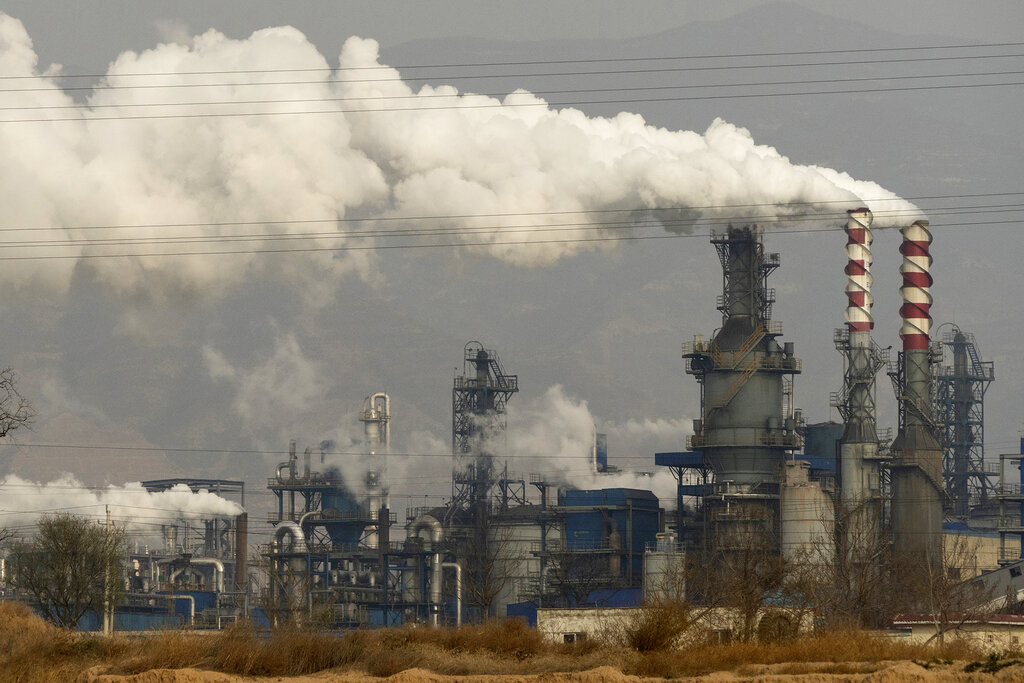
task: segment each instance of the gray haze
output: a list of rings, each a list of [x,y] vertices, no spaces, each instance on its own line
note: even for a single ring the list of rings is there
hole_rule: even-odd
[[[553,458],[568,478],[576,475],[588,419],[610,432],[610,456],[626,469],[653,469],[653,450],[682,448],[689,419],[698,414],[698,385],[683,372],[679,342],[715,329],[721,269],[706,237],[692,236],[581,250],[526,267],[513,256],[454,248],[393,250],[334,259],[295,254],[166,261],[175,265],[134,273],[129,266],[45,262],[47,271],[20,282],[5,277],[0,363],[14,367],[40,411],[35,433],[19,435],[21,443],[138,447],[137,451],[8,446],[0,457],[0,471],[42,482],[69,471],[90,485],[185,474],[246,479],[256,502],[273,464],[291,437],[306,445],[332,438],[342,450],[357,450],[356,414],[363,396],[383,389],[393,396],[395,451],[389,463],[397,509],[446,492],[451,381],[465,342],[474,338],[498,349],[506,368],[519,375],[522,392],[513,401],[515,468],[525,471]],[[823,3],[699,2],[376,3],[212,2],[75,2],[58,14],[43,3],[7,2],[2,10],[24,23],[43,68],[62,63],[64,75],[104,73],[123,50],[147,50],[163,41],[184,42],[212,27],[239,41],[264,27],[290,25],[302,32],[333,68],[348,36],[377,39],[382,64],[397,65],[407,82],[501,95],[516,90],[608,89],[593,100],[659,99],[659,91],[627,92],[623,88],[911,75],[1022,69],[1021,57],[957,65],[886,64],[847,70],[820,67],[736,73],[639,74],[560,78],[524,75],[524,66],[504,71],[517,77],[465,78],[468,69],[416,70],[415,65],[880,48],[1017,40],[1024,12],[1018,3],[857,3]],[[948,201],[941,196],[1022,192],[1022,86],[905,91],[901,92],[579,104],[589,117],[636,111],[651,126],[702,133],[720,118],[797,164],[832,168],[914,200],[929,215],[934,231],[935,323],[953,321],[975,334],[983,356],[997,363],[987,404],[988,454],[1014,450],[1022,416],[1012,396],[1024,373],[1018,342],[1024,330],[1016,302],[1022,295],[1020,209],[957,218],[943,211],[962,204],[1020,204],[1019,195]],[[832,347],[832,330],[843,323],[844,238],[840,232],[769,232],[768,249],[781,252],[783,267],[771,278],[779,299],[774,311],[805,364],[797,383],[797,403],[811,422],[835,418],[827,397],[841,382],[841,360]],[[882,229],[875,240],[876,340],[897,346],[898,232]],[[299,158],[315,158],[320,133],[328,143],[340,136],[309,125],[285,146]],[[155,223],[179,210],[182,202],[140,204],[122,223]],[[131,122],[110,122],[110,135],[148,155],[153,137],[132,138]],[[344,187],[337,201],[353,206],[380,189],[367,171],[360,187]],[[198,196],[192,220],[231,221],[233,213]],[[880,423],[896,424],[888,383],[880,381]],[[39,215],[36,225],[91,223],[91,215]],[[162,158],[154,150],[151,163],[181,175],[192,162]],[[4,136],[5,156],[28,153],[24,135]],[[59,194],[59,164],[49,179],[25,181],[24,196],[51,181]],[[683,93],[716,96],[765,90],[721,87]],[[282,206],[305,207],[317,197],[282,196]],[[894,85],[951,83],[940,81],[890,81]]]

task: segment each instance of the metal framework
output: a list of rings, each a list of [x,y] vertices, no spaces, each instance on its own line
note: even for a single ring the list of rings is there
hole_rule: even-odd
[[[943,437],[943,477],[946,490],[951,499],[954,516],[967,519],[972,508],[987,503],[994,492],[994,482],[984,466],[984,397],[989,384],[994,379],[994,365],[992,361],[983,361],[976,347],[974,335],[962,332],[955,324],[943,337],[942,343],[951,362],[938,368],[936,374],[935,412]]]
[[[701,335],[683,346],[683,358],[687,360],[686,372],[696,377],[701,392],[702,418],[694,421],[694,434],[688,438],[687,447],[703,454],[708,470],[716,474],[707,514],[708,546],[719,551],[764,547],[776,552],[780,541],[779,491],[781,468],[786,452],[800,448],[792,397],[792,377],[801,371],[800,361],[794,357],[792,344],[780,345],[776,340],[783,333],[781,324],[770,319],[775,295],[766,280],[779,266],[779,254],[764,252],[760,226],[731,227],[711,233],[711,241],[718,254],[723,272],[723,293],[718,297],[717,308],[722,312],[723,324],[709,343]]]
[[[453,512],[470,508],[489,499],[491,490],[497,482],[494,464],[494,449],[504,433],[507,425],[506,410],[507,401],[518,391],[518,377],[505,372],[495,351],[486,349],[477,341],[470,341],[465,345],[463,374],[454,378],[452,401],[453,497],[451,508]]]

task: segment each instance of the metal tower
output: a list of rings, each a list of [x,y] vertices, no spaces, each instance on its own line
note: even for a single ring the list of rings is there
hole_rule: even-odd
[[[368,466],[364,475],[364,483],[371,517],[375,520],[390,509],[389,488],[387,473],[387,458],[390,447],[390,423],[391,419],[390,398],[387,393],[379,392],[366,397],[358,418],[364,425],[364,445],[368,452]],[[366,537],[365,542],[368,547],[374,548],[378,547],[378,538],[375,530]]]
[[[767,278],[779,265],[778,253],[764,253],[760,227],[751,225],[712,233],[711,241],[717,250],[723,270],[723,291],[718,307],[723,315],[723,325],[709,344],[700,335],[683,348],[683,357],[688,359],[687,372],[694,375],[701,386],[702,418],[695,422],[689,448],[703,453],[704,460],[714,473],[715,480],[708,500],[710,552],[754,550],[777,554],[780,547],[780,487],[786,455],[800,446],[791,399],[792,376],[801,371],[800,361],[795,358],[792,342],[781,346],[775,340],[781,333],[781,324],[770,319],[775,291],[767,287]]]
[[[982,361],[975,344],[974,336],[963,332],[955,325],[944,336],[942,342],[945,348],[951,352],[951,364],[939,367],[936,377],[936,414],[943,433],[943,475],[946,491],[951,499],[954,516],[964,519],[968,518],[972,507],[984,505],[993,494],[995,486],[984,467],[984,396],[994,376],[993,361]]]
[[[518,393],[518,377],[504,372],[495,350],[486,350],[480,342],[472,341],[465,344],[463,374],[454,378],[452,405],[453,482],[452,511],[471,509],[487,501],[496,481],[494,457],[506,427],[506,404],[513,394]]]

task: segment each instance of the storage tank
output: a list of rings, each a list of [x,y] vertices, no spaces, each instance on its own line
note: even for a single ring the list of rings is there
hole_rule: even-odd
[[[822,487],[820,482],[809,479],[809,463],[798,460],[789,460],[785,465],[786,474],[781,493],[781,510],[782,532],[781,552],[784,560],[806,564],[829,565],[834,559],[834,506],[832,498]]]

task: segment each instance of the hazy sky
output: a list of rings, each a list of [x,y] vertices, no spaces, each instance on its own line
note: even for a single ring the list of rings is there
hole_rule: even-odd
[[[182,31],[200,32],[213,27],[237,38],[269,25],[290,24],[300,28],[329,54],[341,38],[353,35],[372,37],[387,45],[416,40],[461,36],[520,41],[545,40],[618,39],[644,36],[699,21],[724,20],[752,7],[775,4],[756,0],[727,0],[711,3],[700,0],[641,0],[632,3],[603,0],[536,0],[512,2],[469,0],[446,0],[442,2],[347,2],[336,0],[181,0],[171,3],[154,0],[84,0],[59,4],[14,0],[4,3],[4,10],[26,23],[43,59],[68,64],[106,64],[119,49],[142,49]],[[980,0],[972,3],[869,0],[853,3],[837,0],[798,0],[792,4],[881,30],[909,35],[943,35],[986,42],[1018,40],[1024,20],[1024,7],[1012,0]],[[780,44],[787,42],[785,34],[778,36]]]
[[[254,503],[290,437],[307,446],[329,439],[351,452],[362,397],[383,389],[393,396],[395,447],[389,466],[398,509],[446,491],[449,467],[451,382],[468,339],[494,346],[523,389],[512,401],[509,452],[523,474],[543,466],[586,485],[581,463],[592,426],[608,431],[611,455],[623,468],[651,470],[654,450],[680,449],[698,410],[698,387],[679,357],[680,342],[715,331],[721,272],[707,237],[708,221],[751,218],[721,207],[755,203],[795,222],[765,240],[781,256],[775,312],[805,362],[795,401],[813,422],[837,417],[827,404],[843,373],[831,332],[843,323],[844,239],[822,207],[844,210],[862,199],[903,213],[879,218],[880,225],[898,223],[914,209],[885,201],[904,196],[927,212],[935,228],[935,324],[954,321],[975,334],[984,357],[995,360],[997,380],[988,396],[990,455],[1012,449],[1022,417],[1013,390],[1024,378],[1019,349],[1020,248],[1023,60],[1018,46],[894,53],[893,47],[1017,42],[1024,15],[1020,3],[802,2],[285,2],[187,2],[4,3],[0,31],[0,74],[19,84],[0,93],[0,200],[5,208],[0,256],[61,255],[59,259],[4,262],[0,363],[14,366],[39,409],[38,427],[0,457],[0,470],[43,482],[68,471],[91,484],[187,474],[248,479]],[[876,338],[882,346],[897,345],[898,233],[881,229],[876,241]],[[604,63],[608,73],[585,76],[583,62],[483,72],[478,63],[771,53],[809,52],[798,67],[762,58],[740,70],[734,61]],[[409,104],[401,112],[250,115],[261,107],[330,110],[383,97]],[[885,375],[879,378],[880,423],[896,424]],[[626,243],[577,240],[626,230],[642,230],[644,239]],[[522,236],[525,229],[559,231],[572,237],[541,246]],[[684,207],[661,215],[668,231],[627,209]],[[138,256],[204,250],[206,244],[243,253],[218,256]],[[198,89],[182,73],[216,72],[217,86]],[[638,219],[631,227],[588,224],[609,215]],[[436,231],[418,240],[387,234],[411,227]],[[448,85],[500,98],[458,100]],[[801,201],[817,207],[819,218],[800,224]],[[333,463],[353,472],[366,463],[339,455]],[[148,73],[142,89],[115,74]],[[264,85],[224,80],[246,70]],[[62,246],[15,246],[13,242],[54,239]],[[334,247],[284,255],[292,245]],[[552,216],[587,215],[582,227]],[[829,56],[827,49],[885,51]],[[417,72],[415,64],[465,65]],[[520,231],[508,245],[495,228]],[[108,79],[62,77],[108,72]]]

